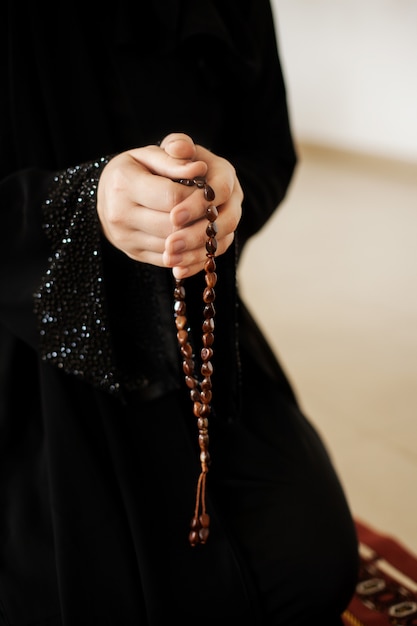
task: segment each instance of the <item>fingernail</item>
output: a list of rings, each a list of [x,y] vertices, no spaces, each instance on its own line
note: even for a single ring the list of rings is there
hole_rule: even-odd
[[[172,267],[177,266],[181,264],[183,260],[183,256],[180,254],[172,254],[174,255],[170,255],[169,259],[170,261],[169,266]]]
[[[177,240],[173,242],[171,248],[173,253],[178,253],[183,252],[186,248],[186,244],[184,240]]]
[[[175,215],[175,225],[178,226],[182,226],[188,223],[190,219],[190,214],[188,210],[186,209],[180,209]]]

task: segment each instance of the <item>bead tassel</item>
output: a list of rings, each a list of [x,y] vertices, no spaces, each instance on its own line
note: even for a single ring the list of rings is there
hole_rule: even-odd
[[[206,229],[206,253],[207,259],[204,266],[206,286],[203,293],[204,310],[203,314],[202,333],[201,365],[200,372],[202,378],[201,383],[195,373],[195,366],[193,349],[189,341],[189,333],[187,325],[184,279],[175,279],[174,296],[174,309],[178,343],[183,360],[182,364],[186,385],[190,392],[190,397],[193,404],[193,413],[197,420],[201,470],[197,484],[195,510],[190,526],[189,539],[190,545],[194,547],[199,544],[205,544],[209,535],[210,517],[206,510],[206,480],[210,462],[208,425],[211,411],[212,389],[212,383],[211,378],[213,371],[211,360],[213,356],[214,328],[215,309],[213,304],[215,299],[215,287],[217,280],[215,257],[217,246],[217,227],[215,223],[218,213],[216,206],[209,205],[206,210],[206,215],[208,222]],[[180,179],[175,181],[188,186],[195,185],[203,190],[205,199],[210,203],[214,200],[215,194],[212,188],[208,185],[203,177],[197,177],[193,179]]]

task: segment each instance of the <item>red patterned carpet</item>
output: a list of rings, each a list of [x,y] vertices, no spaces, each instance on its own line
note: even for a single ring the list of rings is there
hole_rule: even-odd
[[[417,556],[392,537],[381,533],[356,519],[356,523],[360,545],[360,554],[361,564],[358,583],[355,594],[343,617],[345,626],[417,626]]]

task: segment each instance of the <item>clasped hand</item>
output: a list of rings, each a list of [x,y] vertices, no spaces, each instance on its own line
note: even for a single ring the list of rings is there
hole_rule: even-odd
[[[227,160],[194,143],[190,137],[181,133],[174,133],[165,137],[159,146],[152,145],[123,152],[112,158],[103,170],[99,181],[97,197],[97,210],[104,234],[109,241],[132,259],[162,267],[172,268],[175,278],[185,278],[202,270],[206,257],[206,221],[205,212],[208,204],[201,189],[180,184],[174,180],[203,176],[215,192],[215,203],[219,213],[217,220],[217,255],[223,254],[233,241],[235,231],[241,217],[243,193],[234,168]]]

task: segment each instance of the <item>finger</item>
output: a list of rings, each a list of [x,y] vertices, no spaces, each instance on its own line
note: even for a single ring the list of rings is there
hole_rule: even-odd
[[[125,215],[122,222],[116,225],[112,224],[110,229],[108,229],[111,235],[110,240],[116,247],[136,258],[141,251],[147,251],[162,254],[165,248],[166,238],[166,234],[168,231],[168,238],[170,225],[168,219],[164,220],[156,220],[156,226],[153,231],[149,226],[144,227],[145,221],[145,216],[139,214],[149,214],[149,219],[155,219],[155,212],[142,207],[129,212],[129,216]],[[173,245],[175,248],[175,241]]]
[[[196,187],[188,187],[179,183],[177,183],[180,187],[185,187],[191,191],[188,196],[174,206],[171,212],[170,217],[172,224],[174,230],[182,228],[204,217],[209,204],[201,190]]]
[[[175,229],[181,228],[205,216],[209,203],[214,203],[218,204],[230,198],[229,188],[227,184],[223,189],[223,191],[227,190],[226,195],[221,194],[219,199],[213,188],[207,182],[205,177],[198,177],[203,180],[197,182],[197,176],[193,179],[183,180],[176,181],[182,185],[192,189],[192,193],[183,201],[174,207],[171,213],[171,220]],[[212,197],[208,196],[208,191],[212,192]],[[210,181],[212,176],[210,171]]]
[[[163,255],[164,262],[167,267],[188,268],[197,265],[202,268],[207,257],[206,243],[208,238],[206,231],[207,225],[207,220],[200,220],[192,225],[174,233],[167,238]],[[216,236],[217,246],[216,255],[218,256],[224,253],[233,241],[235,230],[229,230],[220,236]]]
[[[207,165],[208,171],[207,182],[214,190],[216,195],[215,204],[220,205],[228,200],[236,186],[237,178],[235,169],[231,163],[227,160],[214,154],[203,146],[196,145],[196,158],[204,161]]]
[[[130,254],[126,253],[130,258],[141,263],[145,263],[163,268],[166,267],[163,261],[162,254],[154,252],[147,250],[138,250]]]
[[[157,211],[140,205],[133,205],[127,210],[123,207],[117,204],[112,204],[107,208],[106,219],[107,226],[114,232],[118,231],[122,232],[127,231],[142,232],[149,235],[153,235],[157,234],[161,239],[166,239],[172,232],[172,225],[168,212]]]
[[[174,231],[177,231],[177,237],[183,236],[178,231],[196,222],[197,223],[206,217],[207,208],[209,204],[200,189],[195,189],[194,193],[172,209],[171,214],[171,219]],[[235,177],[233,189],[229,198],[222,204],[217,202],[217,193],[211,204],[217,207],[219,214],[217,221],[217,226],[219,229],[219,238],[235,231],[241,218],[242,212],[242,204],[243,194],[238,179]],[[195,246],[201,245],[201,239],[196,232]],[[201,235],[205,230],[200,226]],[[229,196],[229,190],[225,193]]]
[[[131,157],[127,157],[111,164],[109,163],[107,167],[111,173],[106,172],[107,188],[106,193],[112,200],[111,207],[117,219],[118,208],[125,207],[127,200],[133,205],[145,206],[158,211],[168,212],[176,205],[180,203],[192,193],[192,189],[174,182],[169,178],[149,171],[148,167]]]
[[[186,278],[196,274],[204,269],[204,265],[207,259],[207,255],[203,254],[202,256],[199,255],[195,256],[194,261],[190,256],[189,262],[178,265],[174,265],[172,268],[173,275],[179,279]],[[224,238],[222,244],[219,244],[217,257],[224,253],[230,246],[233,242],[234,238],[234,232],[226,238]],[[163,254],[163,258],[165,262],[165,257]]]
[[[206,158],[208,163],[208,171],[207,182],[213,190],[215,194],[213,204],[227,216],[232,219],[231,223],[234,230],[241,216],[241,206],[243,199],[243,193],[235,172],[234,167],[226,160],[213,154],[204,148],[198,147],[199,151],[199,156]],[[171,214],[171,218],[174,229],[179,229],[190,223],[194,222],[204,216],[208,203],[204,195],[198,187],[194,187],[194,192],[173,208]],[[222,210],[231,199],[233,197],[232,209],[229,214]]]
[[[192,161],[187,158],[179,158],[170,156],[166,151],[158,146],[147,146],[144,148],[138,148],[130,150],[128,154],[130,155],[132,159],[153,173],[170,179],[191,178],[198,176],[205,176],[207,169],[206,163],[200,160],[196,160]]]
[[[174,158],[195,160],[196,152],[196,147],[191,137],[183,133],[171,133],[164,138],[160,145],[161,148],[170,156]]]

